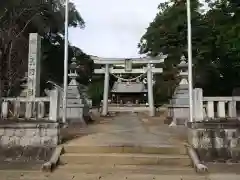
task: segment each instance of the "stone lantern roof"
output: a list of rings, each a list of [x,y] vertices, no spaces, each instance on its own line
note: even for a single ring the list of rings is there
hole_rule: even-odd
[[[177,66],[179,70],[180,70],[179,75],[180,76],[182,80],[187,78],[188,76],[188,64],[187,64],[185,56],[183,55],[180,60],[180,62],[178,66]]]
[[[71,80],[76,79],[76,78],[78,75],[76,69],[77,71],[77,67],[76,58],[74,58],[76,57],[72,58],[71,62],[72,62],[69,67],[70,72],[69,73],[68,75]]]
[[[21,81],[20,79],[21,83],[20,86],[23,87],[27,87],[28,85],[28,81],[27,83],[28,78],[28,74],[27,71],[22,79],[21,77]]]
[[[28,88],[27,90],[28,86],[28,72],[26,72],[24,76],[20,81],[21,81],[20,84],[20,85],[22,89],[22,91],[21,91],[19,96],[22,97],[26,97],[27,95]]]
[[[181,55],[180,64],[178,64],[178,68],[181,69],[189,68],[188,67],[188,65],[186,61],[186,57],[183,55],[182,57]]]
[[[72,70],[76,70],[77,68],[76,58],[74,58],[76,57],[72,58],[71,63],[69,66],[69,69]]]
[[[181,80],[179,84],[176,88],[172,99],[172,103],[175,104],[182,104],[187,105],[188,103],[188,99],[187,101],[188,95],[188,82],[187,78],[188,74],[188,64],[187,64],[185,56],[182,56],[180,60],[181,60],[180,65],[179,63],[178,67],[180,70],[179,76],[181,77]]]

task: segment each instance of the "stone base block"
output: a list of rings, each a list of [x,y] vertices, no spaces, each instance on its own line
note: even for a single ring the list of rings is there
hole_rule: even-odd
[[[176,124],[174,125],[183,126],[181,125],[185,126],[188,119],[184,118],[180,118],[174,119],[171,117],[167,117],[165,121],[164,122],[165,124],[169,124],[170,125],[172,123]]]
[[[24,146],[22,147],[29,146],[34,146],[39,147],[44,146],[48,146],[52,147],[57,146],[60,141],[60,128],[58,123],[42,122],[27,122],[23,121],[25,122],[8,122],[10,123],[5,122],[1,124],[0,125],[0,146],[5,147]]]
[[[189,107],[187,106],[182,106],[178,105],[180,106],[169,106],[168,109],[168,116],[173,118],[174,119],[189,119]]]
[[[201,128],[197,129],[189,128],[188,131],[188,141],[195,149],[198,153],[199,156],[201,160],[206,161],[231,161],[236,162],[240,161],[240,133],[239,129],[217,129],[219,128],[213,129],[207,129]]]
[[[41,164],[49,160],[55,148],[54,147],[50,147],[44,146],[46,147],[40,146],[42,147],[32,146],[25,147],[21,146],[7,147],[1,147],[0,145],[0,169],[3,169],[1,168],[7,165],[5,163],[13,164],[12,169],[14,169],[15,162],[16,163],[22,163],[21,165],[23,166],[29,163],[33,165],[32,163],[36,164],[34,163],[40,162]],[[16,169],[22,169],[20,168],[22,167],[18,168]],[[31,169],[31,168],[32,167],[28,168]]]

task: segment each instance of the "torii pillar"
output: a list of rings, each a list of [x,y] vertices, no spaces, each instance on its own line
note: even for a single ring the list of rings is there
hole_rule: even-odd
[[[149,111],[149,115],[151,116],[155,116],[154,98],[153,97],[153,79],[152,72],[152,68],[150,63],[148,63],[147,68],[148,68],[147,75],[147,79],[148,93],[148,97]]]
[[[108,112],[108,102],[109,86],[109,64],[106,64],[105,66],[105,70],[104,85],[104,90],[103,101],[102,116],[106,116]]]

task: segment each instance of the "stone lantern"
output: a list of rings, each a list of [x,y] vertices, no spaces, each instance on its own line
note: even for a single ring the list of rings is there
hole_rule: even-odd
[[[20,94],[20,97],[27,97],[28,89],[28,74],[26,71],[25,75],[21,80],[21,84],[20,85],[22,90]]]
[[[181,60],[179,65],[177,66],[179,70],[179,76],[181,79],[179,84],[176,88],[173,95],[172,99],[170,101],[170,105],[168,108],[168,116],[172,121],[171,125],[174,125],[185,124],[186,120],[188,120],[189,116],[189,103],[188,84],[188,79],[187,81],[188,73],[188,65],[184,56],[182,56],[180,60]]]
[[[84,117],[87,117],[88,115],[89,107],[85,100],[80,91],[80,85],[77,81],[76,79],[78,76],[77,70],[78,66],[77,65],[76,58],[72,58],[71,63],[69,66],[69,71],[68,76],[70,80],[70,83],[68,84],[67,97],[67,118],[69,123],[80,123],[85,124]]]
[[[78,85],[78,84],[76,80],[77,76],[78,76],[77,71],[77,67],[76,58],[74,58],[76,57],[72,58],[72,61],[69,67],[69,72],[68,77],[70,78],[70,82],[69,86],[71,83],[71,82],[76,85]]]
[[[188,64],[187,64],[185,56],[182,56],[180,60],[181,60],[180,64],[178,66],[179,71],[179,75],[180,79],[181,79],[179,84],[175,91],[175,98],[180,98],[179,101],[183,101],[180,103],[183,104],[181,103],[189,105],[187,104],[189,104],[188,99]],[[186,96],[187,100],[182,100],[183,96],[184,94],[184,99]]]

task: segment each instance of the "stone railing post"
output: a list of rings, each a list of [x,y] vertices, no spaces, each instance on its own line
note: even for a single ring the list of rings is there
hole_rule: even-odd
[[[228,104],[228,116],[232,118],[238,117],[237,116],[236,105],[236,101],[232,100],[233,101],[229,101]]]
[[[203,113],[204,115],[203,110],[204,112],[203,105],[203,92],[201,88],[195,88],[193,91],[193,115],[194,121],[203,121],[204,118]]]
[[[57,121],[59,117],[60,100],[60,93],[58,89],[57,88],[53,90],[50,93],[50,105],[49,116],[49,120],[53,121]]]
[[[1,108],[2,112],[2,116],[3,118],[7,118],[8,116],[8,107],[9,103],[6,101],[2,101],[2,105]]]
[[[207,101],[207,117],[212,119],[213,117],[214,119],[214,102],[212,101]]]
[[[41,119],[42,118],[44,117],[45,113],[45,103],[43,102],[39,102],[37,108],[38,108],[37,111],[37,118]]]
[[[26,105],[25,117],[26,119],[30,119],[32,117],[33,113],[33,102],[26,102],[25,106]]]
[[[225,101],[218,101],[217,108],[217,114],[219,118],[225,118],[226,117],[225,106]]]
[[[20,110],[21,106],[20,108],[21,104],[20,101],[16,101],[15,103],[14,101],[14,116],[17,118],[19,118],[20,114],[20,112],[21,108]]]

